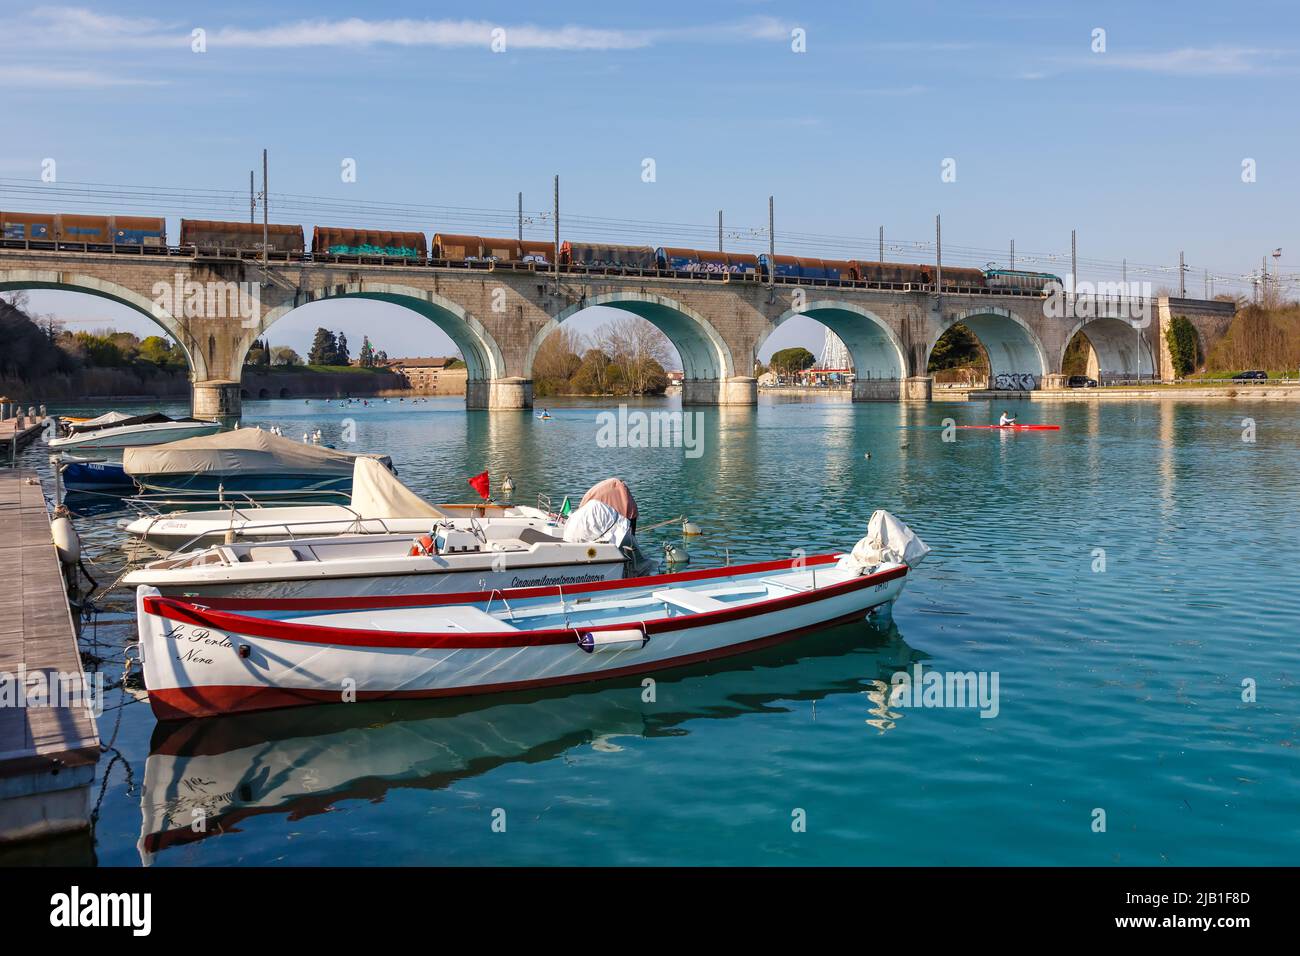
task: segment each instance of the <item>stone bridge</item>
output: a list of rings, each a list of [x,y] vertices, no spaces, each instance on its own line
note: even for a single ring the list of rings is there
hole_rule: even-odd
[[[519,409],[532,404],[532,365],[542,341],[564,321],[587,307],[603,305],[641,316],[661,330],[681,354],[684,404],[755,404],[754,359],[771,332],[796,315],[808,315],[838,334],[851,352],[856,373],[854,401],[929,400],[928,357],[942,333],[959,321],[971,329],[986,349],[992,374],[1031,374],[1040,387],[1060,387],[1062,357],[1073,336],[1082,330],[1092,344],[1099,367],[1108,374],[1168,377],[1168,355],[1163,330],[1173,315],[1188,315],[1206,347],[1222,333],[1234,311],[1232,304],[1191,300],[1083,300],[1026,293],[900,287],[885,289],[863,283],[781,280],[771,284],[753,277],[607,274],[504,267],[345,264],[333,262],[272,262],[264,273],[260,262],[179,255],[44,251],[0,248],[0,290],[53,289],[86,293],[117,301],[149,317],[181,345],[191,366],[194,415],[238,415],[242,364],[254,341],[295,308],[323,299],[354,298],[388,302],[418,313],[443,330],[457,344],[468,367],[467,406],[472,409]]]

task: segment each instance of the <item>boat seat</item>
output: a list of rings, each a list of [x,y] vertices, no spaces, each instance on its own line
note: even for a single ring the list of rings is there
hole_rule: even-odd
[[[653,592],[654,598],[680,609],[696,613],[705,613],[724,609],[728,606],[723,602],[702,593],[680,588],[669,588]]]
[[[300,556],[292,547],[284,546],[251,546],[247,552],[248,560],[252,562],[294,562],[300,560]]]
[[[518,531],[516,537],[525,544],[530,545],[536,543],[541,543],[562,541],[563,539],[545,533],[535,528],[529,527],[524,527]]]

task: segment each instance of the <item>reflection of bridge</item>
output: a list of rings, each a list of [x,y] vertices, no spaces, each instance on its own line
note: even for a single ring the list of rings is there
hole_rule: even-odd
[[[394,303],[423,316],[447,333],[460,349],[468,367],[467,405],[473,409],[515,409],[532,405],[532,363],[542,340],[571,315],[596,304],[618,308],[646,319],[663,331],[680,353],[684,370],[683,401],[688,404],[754,404],[757,392],[752,372],[759,347],[778,326],[799,313],[820,321],[843,340],[854,360],[854,401],[929,399],[932,380],[926,375],[930,352],[945,329],[961,321],[982,341],[993,373],[1030,373],[1045,387],[1059,386],[1063,353],[1077,331],[1087,335],[1102,370],[1135,378],[1169,371],[1163,331],[1173,314],[1190,317],[1205,345],[1220,336],[1234,312],[1231,303],[1157,299],[1144,328],[1120,318],[1056,318],[1041,296],[1009,290],[948,290],[938,297],[931,288],[778,279],[775,285],[716,274],[553,272],[525,269],[292,262],[271,264],[266,276],[257,262],[182,256],[0,249],[0,290],[53,289],[83,292],[117,301],[147,315],[181,344],[190,363],[196,415],[237,414],[240,406],[239,381],[244,358],[253,342],[289,311],[315,300],[349,297]],[[259,306],[247,316],[203,302],[203,290],[231,288],[234,282],[259,290]],[[191,306],[187,282],[200,291]]]

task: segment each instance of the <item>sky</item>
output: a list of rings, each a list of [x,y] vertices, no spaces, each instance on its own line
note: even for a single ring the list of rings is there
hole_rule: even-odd
[[[943,214],[944,263],[981,266],[1004,259],[1013,238],[1022,268],[1068,265],[1071,230],[1077,230],[1081,279],[1111,277],[1125,259],[1132,277],[1175,286],[1179,251],[1187,257],[1189,294],[1202,294],[1206,271],[1216,276],[1216,291],[1244,291],[1263,256],[1279,248],[1284,278],[1300,276],[1300,154],[1294,97],[1300,65],[1300,11],[1288,3],[993,2],[825,3],[706,0],[692,4],[526,3],[224,3],[210,10],[153,2],[31,5],[0,1],[0,118],[0,208],[53,211],[78,183],[127,185],[168,195],[88,211],[164,214],[175,242],[180,218],[246,218],[248,172],[270,150],[272,221],[388,227],[376,204],[404,210],[406,228],[505,235],[519,190],[529,212],[549,208],[553,174],[561,176],[564,238],[712,246],[721,208],[730,248],[762,250],[769,194],[775,196],[777,251],[875,257],[877,228],[884,225],[891,259],[929,260],[935,214]],[[428,322],[394,306],[354,301],[310,304],[271,328],[271,341],[305,351],[317,324],[343,330],[354,344],[366,333],[392,356],[452,353],[451,341]],[[32,293],[32,306],[80,328],[112,326],[150,335],[149,320],[109,302],[67,293]],[[820,350],[820,325],[795,318],[766,341],[759,355],[793,344]],[[573,320],[586,330],[611,316],[592,309]],[[528,232],[542,238],[548,227],[536,217]],[[344,182],[345,161],[355,161],[355,182]],[[52,158],[57,183],[40,178]]]

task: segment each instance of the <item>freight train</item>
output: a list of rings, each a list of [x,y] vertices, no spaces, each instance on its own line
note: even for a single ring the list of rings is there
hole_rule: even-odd
[[[556,263],[556,245],[552,242],[433,233],[431,253],[425,233],[315,226],[308,254],[302,226],[182,219],[178,252],[204,256],[322,261],[449,265],[476,267],[550,268]],[[559,244],[558,265],[569,270],[602,273],[660,274],[838,284],[864,283],[893,288],[933,286],[936,270],[932,264],[896,263],[867,260],[835,260],[785,255],[757,255],[672,247],[566,242]],[[143,253],[168,253],[164,218],[149,218],[0,212],[0,233],[5,244],[44,248],[76,247],[94,251],[128,245]],[[1040,293],[1051,283],[1061,284],[1061,279],[1050,273],[948,266],[942,269],[943,287]]]

